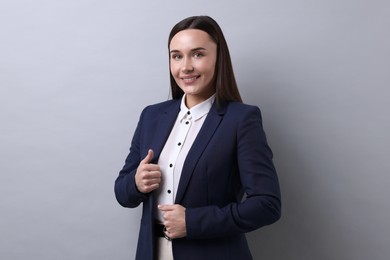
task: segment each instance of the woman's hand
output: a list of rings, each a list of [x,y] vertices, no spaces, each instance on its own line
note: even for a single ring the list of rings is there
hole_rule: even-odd
[[[154,154],[153,150],[149,149],[147,156],[141,161],[137,169],[135,176],[135,182],[138,190],[142,193],[148,193],[158,188],[161,181],[161,173],[159,165],[155,164],[151,164],[149,163],[152,159]]]
[[[176,205],[159,205],[158,208],[162,213],[163,217],[163,226],[164,224],[166,230],[165,233],[168,237],[172,239],[185,237],[186,235],[186,228],[185,213],[186,209],[182,206],[178,204],[174,204]]]

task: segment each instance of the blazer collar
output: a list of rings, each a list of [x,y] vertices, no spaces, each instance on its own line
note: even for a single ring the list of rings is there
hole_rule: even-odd
[[[204,150],[207,146],[222,120],[227,108],[227,103],[223,103],[218,106],[215,101],[213,105],[210,110],[192,146],[189,151],[183,166],[182,174],[181,175],[175,200],[176,205],[180,203],[184,195],[192,175],[197,164]]]
[[[218,127],[228,107],[228,103],[220,103],[218,106],[216,100],[212,106],[188,154],[184,163],[182,172],[175,201],[176,205],[180,203],[184,195],[196,165],[208,144]],[[180,111],[180,99],[173,101],[162,113],[156,126],[157,131],[153,140],[151,149],[154,151],[154,156],[152,160],[153,163],[157,163],[163,148],[176,120],[177,116]]]
[[[180,99],[175,100],[164,110],[159,118],[156,128],[155,135],[153,140],[151,150],[152,148],[154,152],[154,156],[152,160],[153,163],[157,163],[162,150],[165,143],[171,131],[176,120],[178,114],[180,110]]]
[[[150,148],[154,151],[154,156],[152,160],[153,163],[157,163],[164,145],[167,140],[176,120],[180,110],[181,102],[181,98],[176,100],[172,100],[172,103],[165,108],[162,113],[160,117],[156,126],[157,130]],[[220,105],[216,105],[217,101],[215,100],[205,121],[203,125],[208,125],[210,120],[210,124],[213,124],[215,120],[219,120],[219,117],[222,117],[227,109],[228,103],[221,103]],[[202,129],[208,127],[203,127],[198,135],[198,136],[202,134]],[[203,130],[204,133],[207,130]]]

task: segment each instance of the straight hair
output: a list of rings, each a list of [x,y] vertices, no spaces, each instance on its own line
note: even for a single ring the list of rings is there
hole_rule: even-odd
[[[226,40],[220,27],[215,20],[208,16],[193,16],[185,19],[176,24],[172,29],[169,35],[168,44],[168,52],[172,38],[180,31],[188,29],[197,29],[206,32],[217,45],[217,58],[215,70],[214,81],[216,96],[216,101],[217,105],[227,102],[232,101],[242,102],[242,100],[237,85],[234,74],[230,55]],[[171,93],[173,99],[179,99],[185,94],[178,85],[170,72]]]

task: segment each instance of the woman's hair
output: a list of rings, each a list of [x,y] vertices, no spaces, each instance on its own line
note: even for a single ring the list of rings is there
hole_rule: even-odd
[[[169,36],[168,45],[168,50],[172,39],[178,32],[188,29],[198,29],[206,32],[217,45],[217,58],[214,77],[215,83],[216,99],[217,105],[218,105],[224,102],[233,101],[243,102],[242,101],[236,82],[228,48],[225,38],[221,29],[215,20],[208,16],[193,16],[185,19],[176,24],[172,29]],[[184,93],[177,84],[171,73],[170,74],[171,90],[173,99],[178,99],[182,97]]]

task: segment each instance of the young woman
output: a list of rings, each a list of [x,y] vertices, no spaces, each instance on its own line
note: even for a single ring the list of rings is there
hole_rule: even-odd
[[[256,107],[242,103],[233,72],[229,51],[221,29],[213,19],[207,16],[197,16],[184,19],[173,27],[168,40],[172,100],[149,106],[143,110],[131,144],[130,152],[122,169],[115,183],[115,192],[118,202],[125,207],[136,207],[143,203],[143,209],[136,256],[139,260],[168,259],[182,260],[252,259],[245,237],[245,233],[273,223],[280,218],[281,206],[279,185],[272,159],[272,152],[268,146],[263,128],[260,110]]]

